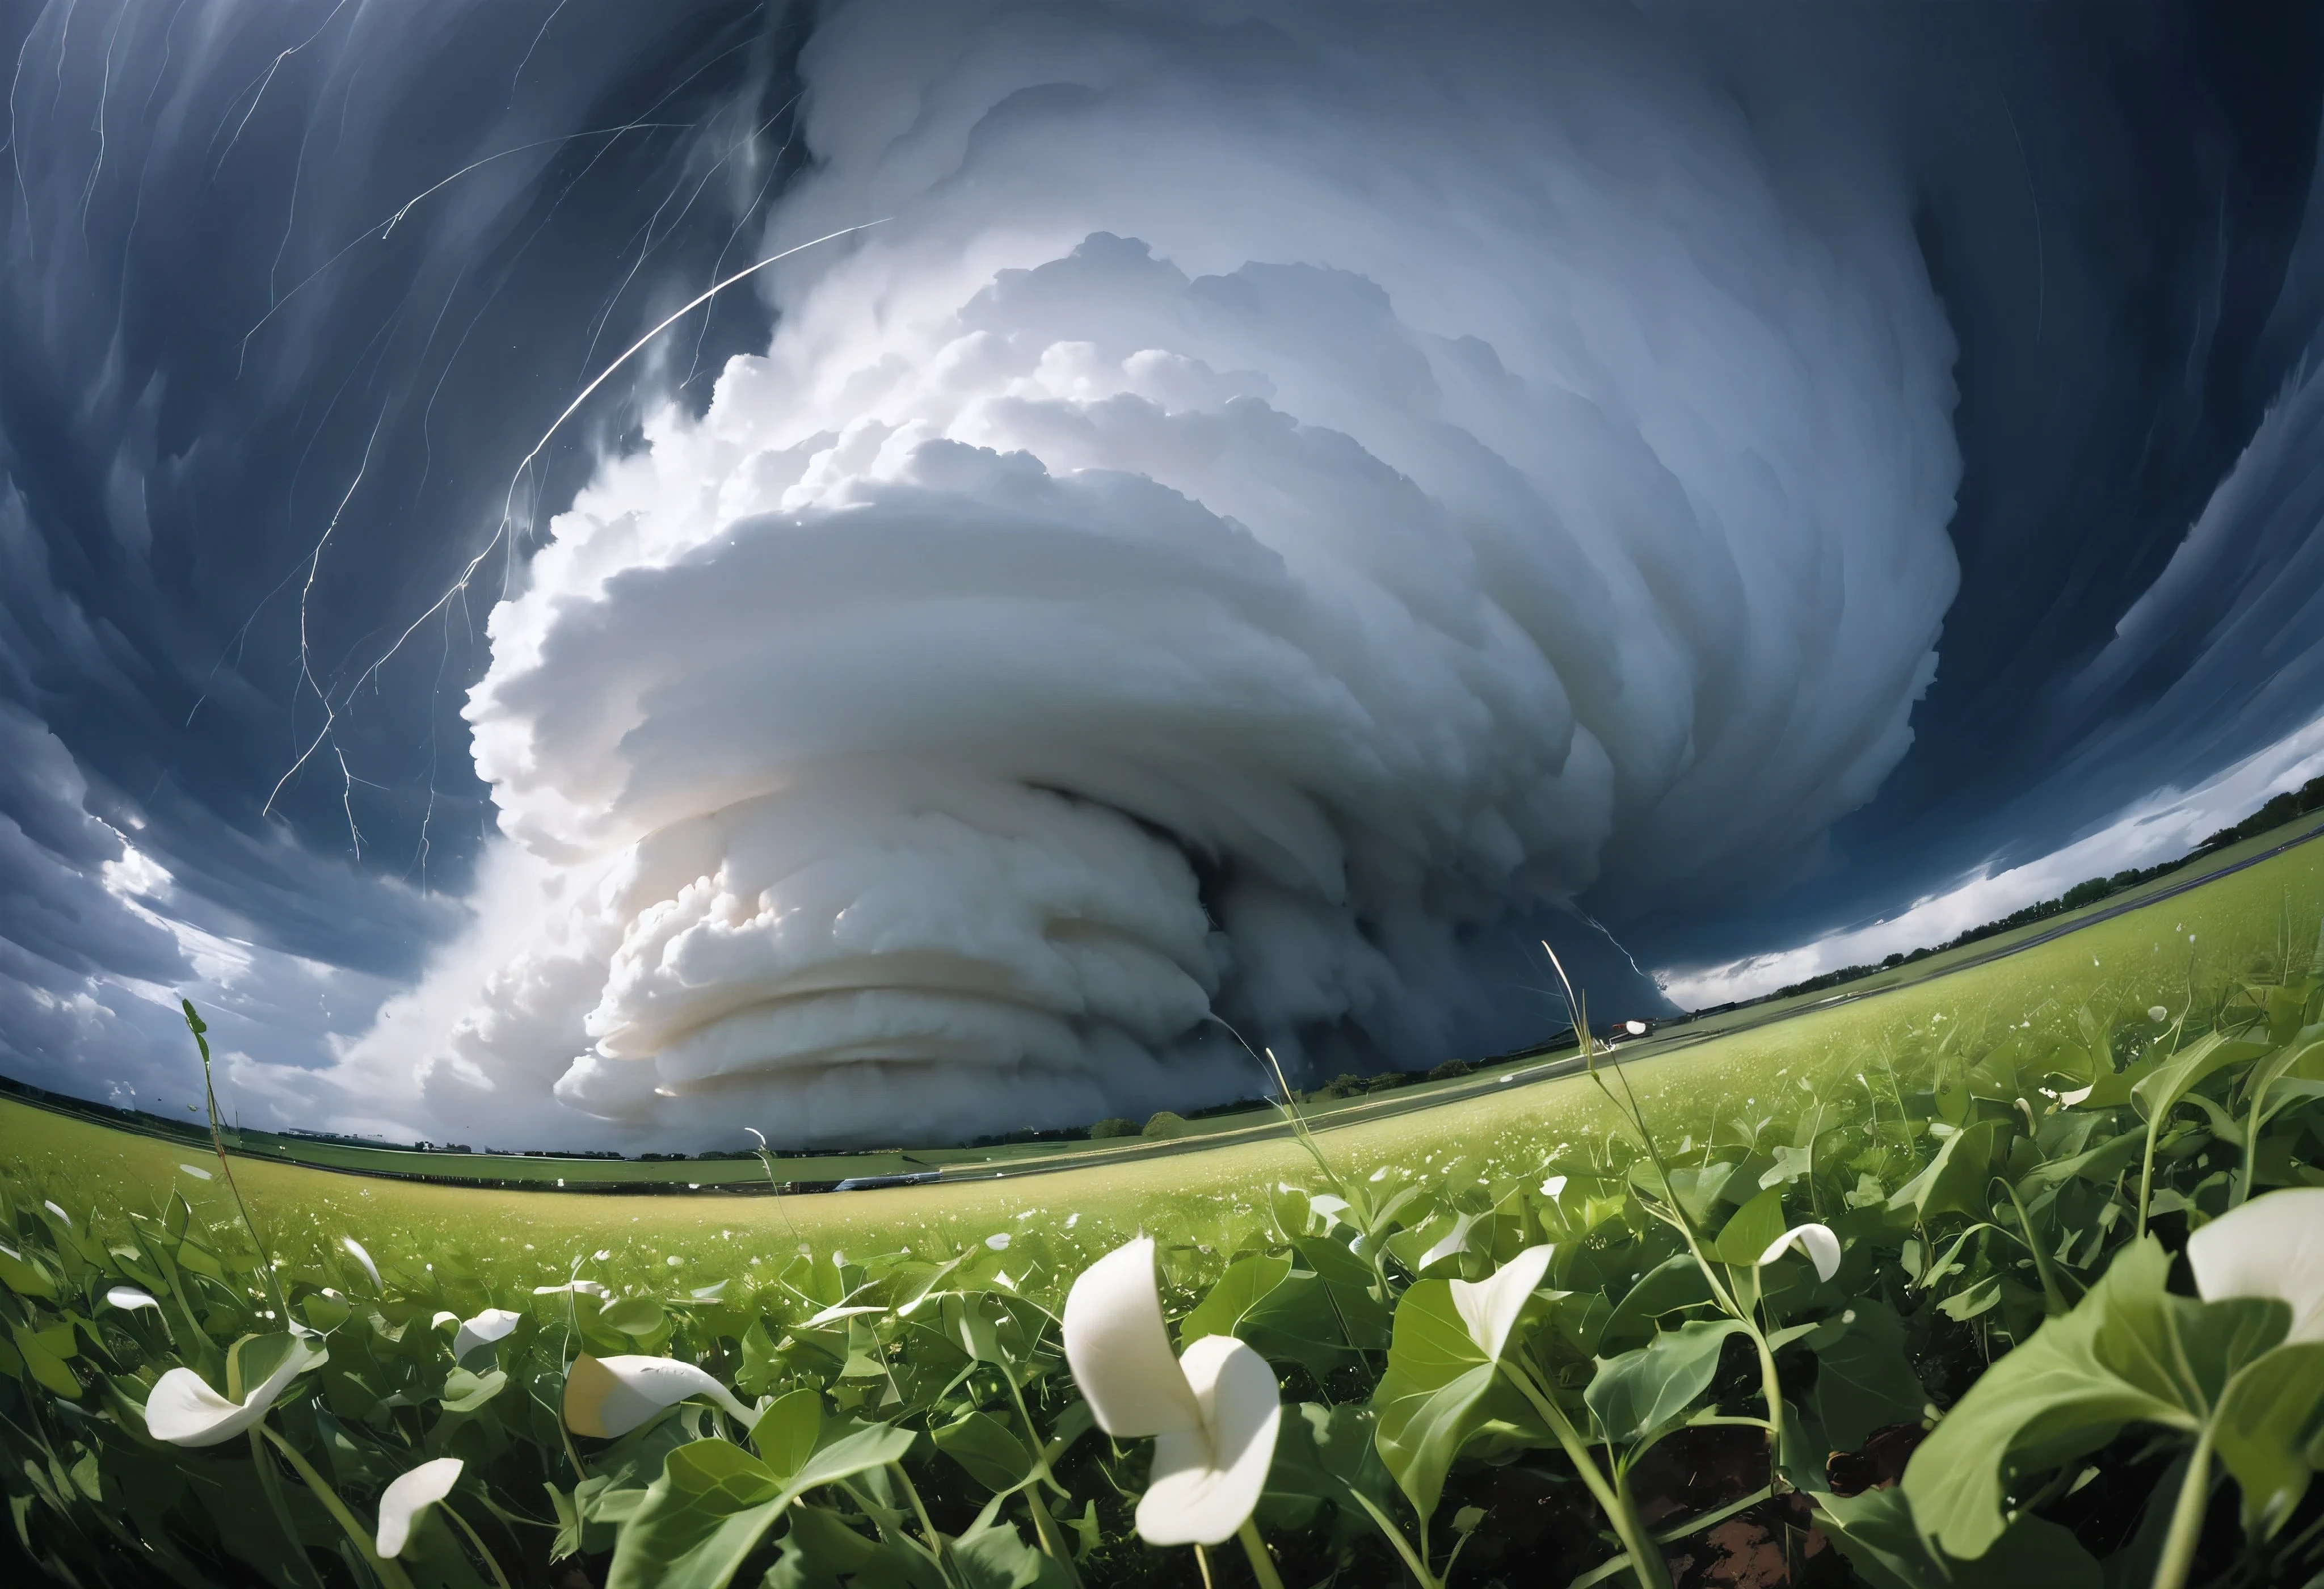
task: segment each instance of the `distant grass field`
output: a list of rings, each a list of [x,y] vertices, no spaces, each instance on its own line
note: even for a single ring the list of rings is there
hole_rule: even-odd
[[[782,1196],[622,1196],[420,1184],[331,1172],[254,1155],[235,1155],[235,1174],[276,1255],[293,1266],[344,1264],[338,1236],[357,1234],[385,1269],[449,1261],[498,1282],[549,1284],[567,1278],[578,1260],[610,1252],[590,1272],[669,1287],[744,1278],[755,1259],[785,1254],[803,1242],[817,1250],[891,1251],[933,1235],[964,1242],[1028,1228],[1034,1221],[1070,1245],[1093,1247],[1141,1228],[1170,1230],[1196,1243],[1247,1226],[1253,1207],[1278,1180],[1312,1178],[1302,1149],[1282,1135],[1241,1131],[1231,1139],[1174,1142],[1166,1151],[1028,1150],[1022,1169],[991,1161],[981,1178],[835,1195]],[[2193,985],[2216,983],[2318,933],[2324,901],[2324,844],[2310,844],[2061,934],[2061,921],[2027,930],[2044,940],[2007,953],[1981,945],[1805,1002],[1803,1009],[1754,1009],[1679,1027],[1624,1052],[1624,1072],[1659,1132],[1703,1133],[1717,1120],[1749,1116],[1812,1074],[1819,1086],[1847,1085],[1886,1058],[1905,1066],[1950,1023],[1989,1034],[1996,1028],[2066,1031],[2084,1005],[2106,1013],[2161,1003],[2177,1010]],[[1416,1095],[1390,1113],[1375,1099],[1314,1117],[1324,1151],[1342,1174],[1467,1157],[1500,1171],[1523,1171],[1562,1143],[1605,1133],[1611,1119],[1594,1084],[1577,1076],[1528,1076],[1554,1067],[1523,1064]],[[100,1225],[165,1199],[173,1187],[222,1225],[232,1217],[214,1156],[192,1146],[117,1130],[0,1099],[0,1154],[74,1211],[97,1210]],[[657,1167],[696,1180],[714,1167],[702,1161]],[[764,1175],[754,1161],[724,1161],[716,1168]],[[2281,845],[2299,830],[2269,836],[2250,850]],[[1063,1167],[1036,1172],[1034,1154]]]

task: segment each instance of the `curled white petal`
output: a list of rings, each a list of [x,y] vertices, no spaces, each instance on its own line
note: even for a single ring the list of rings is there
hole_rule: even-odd
[[[430,1329],[439,1329],[447,1323],[456,1325],[460,1322],[459,1317],[456,1313],[445,1310],[438,1310],[432,1316]]]
[[[2159,1024],[2168,1021],[2170,1012],[2166,1007],[2159,1004],[2149,1008],[2146,1013],[2150,1021]]]
[[[1265,1484],[1280,1427],[1280,1392],[1273,1372],[1261,1354],[1233,1336],[1210,1335],[1193,1342],[1174,1369],[1189,1388],[1198,1408],[1197,1427],[1157,1435],[1149,1487],[1137,1507],[1136,1524],[1140,1536],[1153,1545],[1218,1544],[1231,1537],[1253,1511]]]
[[[523,1317],[522,1313],[494,1307],[485,1309],[477,1316],[461,1322],[455,1336],[453,1350],[455,1360],[464,1360],[472,1351],[497,1343],[512,1333]]]
[[[430,1460],[398,1476],[386,1486],[380,1498],[376,1548],[382,1558],[399,1557],[409,1542],[411,1528],[423,1509],[446,1500],[463,1471],[463,1460],[452,1456]]]
[[[1554,1199],[1561,1197],[1569,1181],[1569,1177],[1561,1174],[1549,1177],[1541,1184],[1540,1190],[1543,1196]]]
[[[2253,1199],[2195,1232],[2188,1241],[2187,1252],[2200,1294],[2207,1300],[2249,1297],[2279,1298],[2290,1305],[2293,1316],[2290,1341],[2324,1340],[2324,1187],[2281,1188]]]
[[[1100,1428],[1122,1438],[1194,1430],[1202,1421],[1196,1398],[1169,1346],[1155,1274],[1153,1241],[1140,1236],[1096,1261],[1075,1279],[1063,1311],[1062,1332],[1067,1362]]]
[[[1773,1262],[1789,1248],[1796,1244],[1809,1256],[1821,1280],[1830,1280],[1840,1266],[1841,1260],[1841,1245],[1838,1237],[1828,1226],[1820,1223],[1811,1223],[1792,1228],[1769,1244],[1757,1261],[1761,1266]]]
[[[139,1288],[129,1286],[115,1286],[106,1292],[106,1301],[117,1309],[131,1310],[150,1307],[159,1308],[159,1301],[149,1293]]]
[[[602,1300],[611,1296],[608,1289],[600,1282],[586,1280],[576,1280],[561,1285],[536,1287],[532,1294],[543,1296],[576,1293],[593,1295]]]
[[[243,1433],[263,1418],[280,1394],[300,1372],[320,1362],[324,1354],[300,1343],[265,1380],[237,1402],[220,1395],[191,1368],[173,1368],[161,1377],[147,1399],[144,1413],[149,1433],[156,1439],[187,1447],[200,1447],[220,1444]]]
[[[368,1277],[375,1289],[383,1289],[383,1285],[379,1270],[364,1246],[351,1235],[342,1237],[341,1243],[344,1250],[357,1261]]]
[[[672,1359],[641,1355],[621,1355],[601,1359],[585,1353],[576,1358],[568,1373],[563,1408],[566,1424],[573,1432],[599,1438],[614,1438],[640,1426],[662,1409],[697,1396],[711,1398],[745,1426],[755,1421],[756,1414],[711,1375],[695,1365]]]
[[[1451,1281],[1452,1299],[1473,1342],[1490,1360],[1499,1361],[1528,1298],[1541,1285],[1554,1248],[1545,1243],[1520,1252],[1490,1278],[1481,1282]]]
[[[1320,1218],[1326,1231],[1333,1224],[1339,1222],[1351,1207],[1347,1200],[1335,1195],[1326,1193],[1311,1195],[1309,1198],[1310,1214]]]
[[[177,1167],[182,1172],[198,1179],[207,1181],[213,1178],[212,1172],[203,1168],[188,1163],[181,1163]]]

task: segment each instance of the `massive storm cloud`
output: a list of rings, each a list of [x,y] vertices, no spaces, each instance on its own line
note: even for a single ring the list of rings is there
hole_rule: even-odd
[[[2168,780],[2200,778],[2304,725],[2324,701],[2294,666],[2260,674],[2243,642],[2300,628],[2277,574],[2306,559],[2316,516],[2281,473],[2313,427],[2290,391],[2307,322],[2227,300],[2294,282],[2315,133],[2312,53],[2231,125],[2192,67],[2181,110],[2218,122],[2219,159],[2149,175],[2136,203],[2215,208],[2213,303],[2148,371],[2099,310],[2181,296],[2174,242],[2127,270],[2098,227],[2044,219],[2034,151],[2110,203],[2143,129],[2110,143],[2103,84],[2195,25],[2163,12],[2089,45],[2062,26],[2026,39],[2019,69],[2051,85],[2020,113],[1970,36],[1783,12],[1744,38],[1709,11],[861,5],[797,13],[523,18],[434,7],[431,31],[319,9],[283,44],[239,6],[193,6],[158,38],[136,12],[39,21],[17,51],[58,79],[14,125],[14,315],[39,351],[7,356],[0,528],[21,561],[0,728],[29,748],[11,785],[25,907],[0,919],[20,1010],[6,1050],[36,1079],[161,1067],[164,996],[204,983],[226,1009],[255,1107],[505,1140],[847,1142],[1067,1124],[1258,1091],[1245,1037],[1312,1072],[1419,1066],[1516,1044],[1563,1021],[1525,954],[1546,932],[1620,1000],[1656,996],[1625,950],[1736,951],[1913,896],[2014,845],[2058,845]],[[66,125],[92,33],[143,106],[115,163],[163,238],[218,226],[157,173],[249,197],[242,263],[161,276]],[[2080,498],[1997,570],[1996,538],[2077,460],[2015,454],[2038,404],[2082,412]],[[1960,651],[1992,754],[1914,766]],[[180,293],[230,332],[172,356],[131,305]],[[208,713],[229,749],[121,750],[136,721]],[[492,93],[407,143],[453,55]],[[240,140],[297,151],[290,208],[234,159]],[[203,614],[202,537],[245,549]],[[104,304],[69,274],[92,254],[116,262]],[[2168,411],[2171,356],[2212,384]],[[2035,324],[2018,325],[2030,201]],[[2068,391],[2021,390],[2029,347]],[[2143,420],[2145,463],[2108,452]],[[783,254],[685,316],[706,287]]]

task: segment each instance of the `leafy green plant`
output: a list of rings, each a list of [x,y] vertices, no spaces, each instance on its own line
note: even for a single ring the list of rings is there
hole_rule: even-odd
[[[151,1203],[62,1178],[0,1172],[0,1442],[16,1541],[45,1570],[69,1580],[441,1589],[549,1584],[576,1557],[620,1584],[1025,1586],[1147,1581],[1233,1534],[1243,1561],[1195,1560],[1200,1572],[1273,1583],[1665,1580],[1664,1555],[1731,1517],[1811,1518],[1859,1579],[1879,1586],[2301,1582],[2324,1566],[2324,1499],[2311,1483],[2324,1412],[2323,1238],[2324,1003],[2302,926],[2184,993],[2105,987],[1893,1022],[1874,1043],[1806,1058],[1683,1107],[1591,1050],[1597,1124],[1545,1140],[1363,1163],[1331,1146],[1261,1049],[1305,1169],[1204,1213],[1157,1215],[1139,1280],[1140,1378],[1194,1398],[1161,1424],[1121,1415],[1099,1359],[1077,1357],[1071,1298],[1123,1243],[1036,1207],[1001,1229],[928,1225],[873,1252],[816,1248],[779,1203],[787,1243],[738,1243],[714,1275],[650,1235],[536,1254],[528,1231],[422,1231],[243,1201],[251,1176],[214,1111],[211,1169],[190,1164]],[[1512,1547],[1517,1493],[1567,1497],[1594,1521]],[[1718,1492],[1674,1502],[1669,1455],[1740,1451]],[[1847,1462],[1924,1437],[1895,1487],[1840,1492]],[[1232,1363],[1237,1410],[1274,1409],[1264,1451],[1217,1412]]]

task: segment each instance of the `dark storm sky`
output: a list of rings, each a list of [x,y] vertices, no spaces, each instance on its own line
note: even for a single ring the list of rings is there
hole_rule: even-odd
[[[227,1036],[292,1067],[320,1067],[353,1014],[410,977],[451,930],[493,808],[470,762],[461,703],[487,661],[483,622],[551,513],[653,399],[676,390],[698,405],[727,355],[765,346],[768,311],[745,291],[687,320],[578,413],[511,497],[511,471],[591,374],[708,282],[757,256],[768,210],[814,157],[794,128],[797,53],[818,24],[813,9],[567,0],[385,5],[58,3],[0,7],[10,79],[0,273],[0,1070],[92,1095],[180,1095],[184,1060],[156,993],[217,979],[204,945],[248,946],[271,966],[222,1012]],[[1646,965],[1783,947],[1930,892],[1973,867],[2043,855],[2161,786],[2195,783],[2324,713],[2324,396],[2304,383],[2324,319],[2324,238],[2316,192],[2324,17],[2316,8],[2107,4],[1781,9],[1744,25],[1679,6],[1655,15],[1717,61],[1747,113],[1774,118],[1803,82],[1844,97],[1865,138],[1895,150],[1928,272],[1956,337],[1961,486],[1950,532],[1961,574],[1910,751],[1809,875],[1746,893],[1593,902]],[[171,875],[165,907],[132,905],[119,873],[131,847]]]

